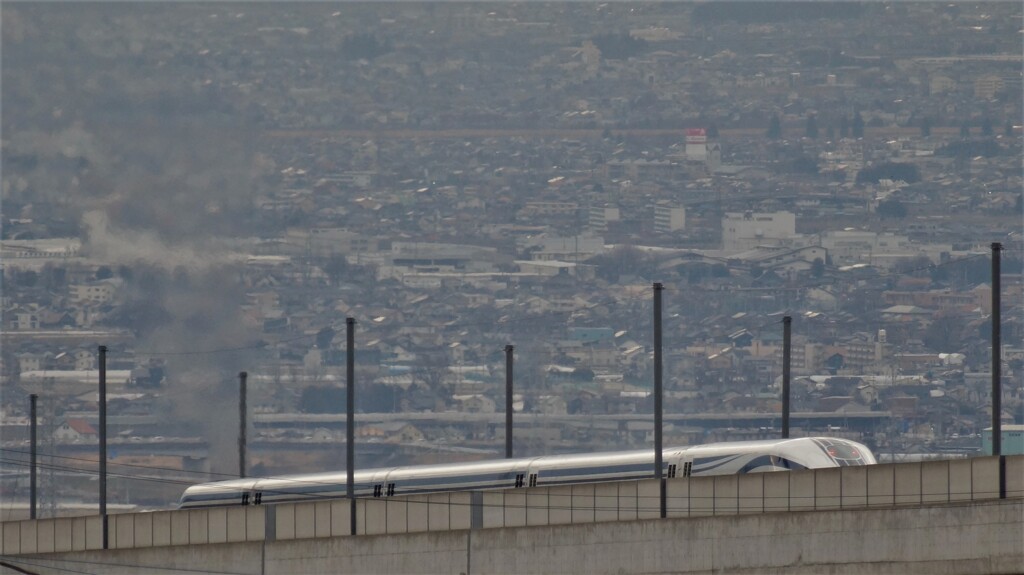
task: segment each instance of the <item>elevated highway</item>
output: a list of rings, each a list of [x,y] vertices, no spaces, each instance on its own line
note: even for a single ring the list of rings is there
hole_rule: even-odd
[[[378,423],[399,421],[413,423],[505,425],[505,413],[438,412],[404,413],[378,413],[356,414],[357,423]],[[742,412],[729,414],[713,413],[666,413],[663,417],[665,422],[671,424],[711,427],[779,425],[781,414],[773,413]],[[888,411],[867,411],[846,413],[826,412],[795,412],[790,415],[795,425],[806,423],[820,426],[842,422],[853,424],[867,424],[890,420],[893,414]],[[266,413],[255,415],[253,419],[256,426],[282,425],[320,427],[345,427],[345,414]],[[586,414],[538,415],[536,421],[556,425],[585,425],[592,422],[616,422],[623,423],[637,421],[649,422],[651,416],[648,412],[627,414]],[[532,414],[521,416],[519,421],[525,424],[533,420]]]
[[[504,127],[482,128],[451,127],[434,129],[406,128],[374,129],[342,128],[335,129],[285,128],[266,131],[266,136],[276,139],[306,139],[315,140],[348,138],[365,139],[459,139],[508,138],[531,139],[595,139],[603,137],[607,131],[604,127],[598,128],[512,128]],[[613,133],[634,137],[668,137],[682,139],[686,136],[687,128],[655,128],[607,127]],[[865,127],[865,138],[888,138],[920,136],[920,127]],[[762,127],[750,128],[729,128],[720,130],[720,138],[763,138],[766,130]],[[936,135],[951,135],[959,133],[959,127],[932,127],[932,133]]]

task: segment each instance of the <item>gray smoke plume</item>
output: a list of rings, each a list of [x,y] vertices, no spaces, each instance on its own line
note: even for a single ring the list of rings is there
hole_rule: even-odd
[[[202,433],[212,442],[211,462],[233,462],[224,452],[234,449],[234,410],[235,386],[228,385],[240,370],[251,369],[251,355],[230,350],[252,344],[242,311],[246,287],[242,279],[243,257],[229,249],[229,238],[248,235],[257,183],[254,174],[256,136],[221,91],[193,79],[208,72],[160,46],[152,49],[155,35],[168,47],[185,40],[166,35],[179,23],[177,9],[156,5],[51,5],[5,6],[3,23],[4,88],[4,202],[48,223],[63,222],[60,233],[79,233],[83,239],[82,253],[92,261],[116,269],[125,279],[124,295],[110,321],[136,331],[135,350],[167,360],[166,418],[191,434]]]
[[[88,256],[109,264],[126,265],[141,276],[127,281],[134,309],[151,314],[152,324],[140,330],[139,349],[165,359],[168,375],[164,410],[169,421],[179,423],[182,435],[200,429],[211,445],[210,459],[214,472],[233,472],[236,424],[233,417],[236,398],[235,388],[225,383],[247,367],[248,354],[234,350],[252,343],[241,312],[246,289],[241,280],[244,255],[231,251],[226,240],[235,233],[244,233],[253,187],[250,175],[251,155],[217,128],[206,129],[196,123],[183,128],[182,119],[149,122],[150,129],[130,141],[130,149],[122,148],[114,165],[115,172],[84,180],[82,193],[90,209],[81,213],[85,236],[82,249]]]
[[[212,267],[235,264],[244,260],[244,256],[230,251],[226,244],[217,238],[193,237],[187,242],[168,243],[155,232],[143,229],[123,228],[112,228],[107,211],[91,210],[83,214],[81,220],[86,241],[84,245],[88,255],[96,260],[119,265],[138,265],[143,264],[172,270],[180,268],[205,271]]]

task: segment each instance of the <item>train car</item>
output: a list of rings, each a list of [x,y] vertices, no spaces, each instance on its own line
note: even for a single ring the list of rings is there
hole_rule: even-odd
[[[356,497],[381,497],[453,491],[524,488],[528,487],[651,478],[654,461],[654,450],[632,451],[566,455],[360,470],[354,474],[354,493]],[[869,449],[859,443],[839,438],[812,437],[804,438],[720,443],[663,449],[663,475],[667,478],[795,470],[800,469],[866,465],[877,463]],[[178,505],[183,508],[280,503],[345,497],[347,476],[345,472],[324,473],[230,480],[194,485],[185,490]]]

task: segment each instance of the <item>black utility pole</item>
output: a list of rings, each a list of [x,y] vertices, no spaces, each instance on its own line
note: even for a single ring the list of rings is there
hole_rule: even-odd
[[[1001,301],[1001,280],[1000,257],[1002,246],[1000,242],[992,242],[992,249],[992,329],[992,437],[993,455],[999,456],[999,499],[1006,499],[1006,460],[1001,451]]]
[[[37,519],[37,402],[38,396],[35,394],[30,394],[30,419],[31,423],[30,432],[30,519]]]
[[[346,425],[346,466],[347,472],[346,495],[350,503],[350,534],[354,536],[357,530],[356,511],[356,502],[354,496],[354,471],[355,465],[354,442],[354,406],[355,402],[354,395],[355,378],[354,374],[355,354],[354,344],[355,318],[346,317],[347,340],[346,410],[347,414]]]
[[[102,522],[103,542],[103,549],[108,549],[107,496],[107,430],[106,379],[106,357],[107,347],[102,345],[99,348],[99,431],[99,481],[100,513]]]
[[[992,364],[991,368],[992,418],[992,455],[998,456],[1002,455],[1001,450],[1001,332],[1000,328],[1001,318],[1000,299],[1001,285],[1000,252],[1003,246],[998,242],[993,242],[991,246],[992,252],[992,261],[991,280],[992,286],[991,302],[992,310],[991,314]]]
[[[791,324],[792,320],[791,316],[784,316],[783,320],[784,332],[783,346],[782,391],[782,438],[787,440],[790,436],[790,382],[791,352]]]
[[[505,346],[506,371],[505,410],[505,457],[510,460],[513,456],[513,356],[514,346],[509,344]]]
[[[653,286],[654,294],[654,436],[655,445],[654,464],[655,477],[659,479],[660,487],[660,518],[667,518],[666,483],[663,470],[663,440],[662,436],[663,418],[663,398],[662,341],[662,292],[664,288],[661,283],[655,282]]]
[[[247,372],[243,371],[239,373],[239,436],[238,440],[239,456],[239,478],[245,478],[247,474],[246,456],[247,444]]]

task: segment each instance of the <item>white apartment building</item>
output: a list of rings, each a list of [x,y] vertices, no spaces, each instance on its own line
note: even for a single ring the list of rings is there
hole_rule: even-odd
[[[69,287],[69,294],[71,301],[77,304],[98,304],[107,303],[113,300],[115,294],[124,281],[119,278],[110,278],[81,284],[74,284]]]
[[[795,215],[790,212],[759,213],[751,212],[728,212],[723,216],[722,225],[723,251],[738,251],[750,249],[762,245],[776,245],[795,236]]]
[[[1002,90],[1004,83],[1002,77],[995,75],[986,75],[978,78],[974,82],[974,94],[976,98],[985,99],[992,99],[998,91]]]
[[[77,238],[46,238],[31,240],[6,240],[0,244],[0,259],[4,260],[7,266],[14,267],[19,267],[19,260],[33,260],[40,261],[72,258],[78,256],[81,246],[81,240]],[[31,261],[25,261],[26,265]]]
[[[540,236],[525,239],[519,247],[523,249],[531,249],[531,260],[574,262],[587,259],[604,252],[604,240],[601,236],[585,235],[557,237]]]
[[[296,255],[304,254],[316,257],[328,257],[340,255],[362,254],[379,251],[382,242],[377,238],[368,236],[364,234],[339,228],[313,228],[307,229],[293,228],[288,230],[281,246],[276,251],[283,254]]]
[[[678,207],[665,204],[659,204],[654,207],[654,229],[656,233],[669,233],[685,229],[686,211],[684,207]]]
[[[589,207],[588,214],[588,227],[594,231],[607,231],[607,226],[609,222],[619,221],[620,217],[620,212],[618,207],[603,205],[595,205]]]
[[[912,245],[908,237],[889,233],[879,233],[870,231],[854,230],[827,231],[821,235],[820,245],[827,249],[834,265],[847,265],[857,263],[879,264],[899,258],[913,257],[918,254],[918,248]]]
[[[530,202],[526,202],[525,206],[519,211],[518,215],[525,218],[536,216],[574,216],[579,209],[578,203],[574,202],[540,201],[534,201]]]

